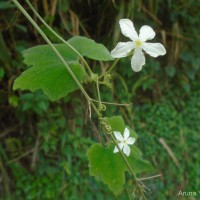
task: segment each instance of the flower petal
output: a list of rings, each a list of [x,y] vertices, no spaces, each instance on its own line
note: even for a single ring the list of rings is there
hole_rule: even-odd
[[[119,151],[117,147],[116,145],[113,152],[114,153],[120,152]]]
[[[147,54],[148,54],[153,57],[158,57],[156,56],[164,55],[166,54],[166,50],[162,44],[160,43],[143,43],[143,48]]]
[[[130,132],[128,128],[125,128],[124,133],[124,139],[127,140],[130,135]]]
[[[119,58],[126,57],[134,47],[134,43],[132,42],[119,42],[115,48],[111,51],[111,56],[115,58]]]
[[[133,71],[137,72],[141,70],[143,65],[145,64],[145,58],[141,48],[136,48],[133,56],[131,60],[131,66],[133,70]]]
[[[122,150],[122,149],[124,145],[124,144],[125,143],[121,142],[118,144],[120,149]],[[120,151],[118,149],[116,145],[113,152],[116,153]]]
[[[125,143],[121,142],[118,144],[121,150],[123,149],[124,145],[124,144]]]
[[[121,19],[119,22],[122,34],[127,37],[131,39],[132,41],[136,41],[134,40],[138,39],[138,35],[137,32],[136,32],[132,21],[128,19]]]
[[[123,137],[120,132],[114,131],[115,138],[120,141],[123,141]]]
[[[135,143],[135,138],[131,137],[129,137],[127,141],[127,144],[131,145]]]
[[[151,27],[146,25],[145,25],[143,26],[142,26],[139,32],[139,36],[140,40],[144,41],[153,39],[155,37],[155,33]]]
[[[128,145],[124,145],[123,151],[125,155],[126,154],[128,157],[130,154],[130,147]]]

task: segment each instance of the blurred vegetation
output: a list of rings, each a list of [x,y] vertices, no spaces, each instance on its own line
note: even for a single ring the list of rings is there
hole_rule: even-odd
[[[83,35],[102,43],[112,50],[118,41],[127,41],[121,35],[118,22],[122,18],[128,18],[133,20],[138,31],[141,25],[147,24],[153,27],[157,34],[156,41],[163,43],[167,50],[167,55],[156,59],[147,56],[147,63],[141,73],[133,73],[129,58],[122,59],[116,68],[112,80],[115,86],[111,89],[101,87],[102,99],[106,101],[124,103],[133,102],[133,106],[129,108],[108,106],[106,113],[108,117],[114,114],[121,114],[131,127],[134,127],[139,136],[139,145],[146,159],[150,160],[156,169],[149,175],[162,174],[160,178],[153,179],[145,181],[147,187],[151,190],[147,199],[177,199],[178,191],[198,191],[200,187],[200,152],[199,148],[200,134],[200,86],[199,82],[200,68],[199,48],[200,44],[200,14],[199,10],[200,0],[181,0],[177,1],[165,0],[140,0],[136,1],[132,0],[123,1],[107,0],[98,1],[94,0],[83,1],[79,0],[74,1],[70,0],[32,0],[33,5],[50,25],[66,39],[76,35]],[[35,93],[23,92],[12,92],[13,80],[26,68],[22,63],[21,51],[29,47],[45,43],[25,18],[13,5],[10,1],[0,1],[0,138],[0,200],[31,200],[40,199],[44,200],[67,199],[73,200],[80,199],[127,199],[127,194],[123,194],[117,198],[113,196],[106,186],[90,177],[88,173],[88,164],[85,153],[94,140],[98,140],[97,136],[98,126],[95,121],[90,121],[86,109],[83,105],[84,100],[78,91],[57,102],[51,102],[39,91]],[[107,70],[108,64],[93,62],[93,71],[99,72]],[[52,41],[57,42],[57,39],[53,36],[41,25],[46,34],[50,37]],[[21,1],[27,11],[31,11],[27,5]],[[87,92],[91,89],[86,86]]]

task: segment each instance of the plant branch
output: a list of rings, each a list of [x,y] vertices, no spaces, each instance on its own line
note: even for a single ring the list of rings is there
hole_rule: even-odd
[[[109,71],[107,71],[98,78],[101,78],[112,71],[116,65],[119,61],[119,58],[117,58],[112,65],[108,70]]]
[[[128,107],[132,105],[132,103],[124,103],[126,104],[119,103],[115,103],[111,102],[101,101],[101,103],[111,105],[119,106],[123,106]],[[95,102],[100,102],[98,100],[90,99]]]
[[[12,0],[13,2],[18,8],[25,16],[34,27],[40,34],[47,43],[52,49],[57,56],[61,61],[73,79],[76,83],[79,88],[82,92],[85,97],[88,101],[92,101],[91,100],[87,93],[84,89],[79,81],[76,77],[71,69],[64,59],[55,47],[44,33],[36,23],[26,11],[18,2],[17,0]]]
[[[163,175],[161,174],[157,174],[159,175],[156,175],[148,177],[137,179],[140,181],[152,179],[157,178]]]
[[[98,116],[100,121],[102,118],[103,120],[101,112],[98,108],[97,110],[97,108],[93,102],[93,99],[91,99],[71,69],[62,56],[44,33],[36,23],[26,11],[18,2],[17,0],[12,0],[12,1],[17,7],[25,16],[34,27],[39,33],[46,42],[49,45],[56,55],[61,61],[67,70],[68,72],[76,83],[79,88],[87,100],[90,105],[91,105]],[[114,136],[111,134],[110,134],[113,141],[119,150],[121,155],[129,170],[133,177],[142,196],[144,200],[146,199],[143,191],[139,184],[139,182],[135,174],[125,156],[119,147],[118,143],[115,140]],[[50,27],[51,32],[52,32],[67,45],[75,52],[77,53],[85,64],[86,66],[89,65],[85,63],[87,63],[77,50],[75,49],[64,40],[55,32]],[[110,68],[106,73],[110,73],[114,67],[115,67],[119,60],[120,59],[116,59],[112,66]],[[100,105],[101,106],[102,104],[100,97],[100,94],[98,85],[98,81],[97,83],[98,96]],[[45,24],[49,27],[34,9],[34,12],[38,17]],[[88,68],[88,70],[90,73],[90,75],[93,74],[90,68]],[[26,0],[27,4],[28,2],[31,3],[28,0]],[[105,127],[109,125],[104,124]],[[31,152],[34,150],[33,149],[29,151]],[[18,159],[22,158],[20,157],[21,158],[16,158]],[[31,5],[30,3],[29,7]],[[12,162],[16,160],[11,161]]]
[[[35,9],[32,5],[29,0],[26,0],[27,4],[28,4],[32,11],[38,18],[47,28],[47,29],[52,33],[60,40],[75,52],[80,58],[84,64],[88,71],[90,75],[90,77],[93,73],[90,67],[87,62],[79,52],[71,45],[66,41],[57,33],[47,24]]]

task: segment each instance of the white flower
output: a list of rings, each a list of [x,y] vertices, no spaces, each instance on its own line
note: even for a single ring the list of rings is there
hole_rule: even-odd
[[[135,138],[131,137],[128,136],[130,136],[130,132],[127,127],[126,129],[125,127],[124,134],[124,138],[120,132],[114,131],[115,138],[119,141],[118,144],[121,150],[123,150],[124,154],[126,154],[128,157],[130,154],[130,147],[127,145],[133,145],[135,141]],[[116,145],[113,152],[116,153],[120,151],[118,149]]]
[[[131,60],[131,64],[133,71],[137,72],[141,70],[143,65],[145,64],[145,60],[144,53],[141,51],[143,50],[148,54],[153,57],[155,57],[166,54],[166,51],[163,45],[159,43],[149,43],[145,41],[150,40],[154,38],[155,34],[155,33],[151,27],[146,25],[142,26],[139,32],[139,37],[135,29],[132,21],[128,19],[121,19],[119,22],[122,34],[127,37],[131,39],[131,41],[127,42],[119,42],[112,52],[111,51],[111,56],[115,58],[119,58],[126,57],[134,48],[134,53]]]

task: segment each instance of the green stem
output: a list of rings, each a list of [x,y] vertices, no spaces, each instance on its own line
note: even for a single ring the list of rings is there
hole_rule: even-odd
[[[52,49],[57,56],[61,61],[66,68],[69,73],[73,79],[76,83],[79,88],[82,92],[85,97],[91,105],[99,117],[103,116],[101,114],[92,101],[92,100],[84,89],[79,81],[76,77],[73,72],[70,68],[68,64],[66,63],[64,59],[61,55],[48,38],[43,32],[40,28],[31,17],[25,10],[18,2],[17,0],[12,0],[12,1],[25,16],[30,22],[34,27],[40,34],[47,43]],[[123,159],[125,162],[133,177],[137,184],[138,185],[138,182],[136,176],[133,171],[130,165],[125,157],[123,153],[119,147],[112,134],[111,135],[112,139],[119,150]],[[114,68],[118,61],[118,59],[117,58],[107,73],[108,73]],[[140,187],[138,186],[140,191],[144,199],[146,199]],[[76,50],[74,48],[75,52],[79,54]]]
[[[113,141],[117,147],[122,157],[122,158],[126,164],[135,181],[139,190],[142,195],[143,199],[146,200],[146,198],[143,191],[140,186],[138,182],[137,178],[131,167],[124,154],[120,148],[113,135],[114,134],[110,134]]]
[[[99,102],[99,106],[100,108],[102,104],[101,99],[99,88],[99,84],[98,79],[97,77],[96,85],[97,89],[97,93]]]
[[[101,78],[112,71],[116,65],[119,61],[119,58],[117,58],[112,65],[108,70],[109,71],[107,71],[98,78]]]
[[[132,105],[134,103],[124,103],[126,104],[120,103],[115,103],[111,102],[101,101],[101,103],[109,105],[122,106],[128,107]],[[90,99],[94,102],[95,102],[99,103],[100,101],[92,99]]]
[[[90,67],[87,62],[79,52],[72,46],[66,41],[58,34],[47,24],[39,14],[34,8],[30,2],[29,0],[26,0],[27,3],[33,12],[38,18],[47,28],[47,29],[52,33],[60,40],[74,51],[80,58],[84,64],[88,71],[90,75],[90,77],[93,73]]]
[[[112,66],[111,66],[107,72],[108,73],[110,73],[114,68],[119,61],[121,59],[117,58],[114,62]]]
[[[117,58],[112,65],[108,70],[109,71],[107,71],[98,78],[101,78],[112,71],[118,62],[119,62],[120,58]],[[127,56],[133,55],[133,54],[132,50]]]
[[[34,27],[40,34],[47,43],[48,44],[49,44],[52,49],[61,61],[66,68],[69,73],[78,86],[89,103],[93,108],[94,110],[97,114],[99,116],[101,115],[96,107],[92,101],[92,100],[88,95],[86,91],[84,89],[79,81],[76,77],[73,72],[65,61],[64,59],[57,50],[51,42],[43,32],[40,28],[31,17],[18,2],[17,0],[12,0],[13,2],[18,8],[26,17]]]
[[[102,103],[100,93],[99,86],[99,82],[97,77],[96,84],[97,89],[96,87],[97,90],[97,93],[99,101],[98,100],[99,106],[100,113],[102,110]],[[99,123],[100,131],[101,141],[103,145],[104,147],[105,145],[105,143],[102,132],[101,129],[102,131],[101,123]]]
[[[72,46],[67,42],[58,34],[47,24],[34,8],[30,2],[29,0],[26,0],[27,3],[33,12],[46,27],[59,39],[65,44],[69,47],[80,57],[82,61],[85,65],[90,75],[94,74],[93,73],[87,62],[79,52]],[[94,99],[88,98],[90,99],[90,103],[93,108],[99,117],[100,114],[98,110],[92,101],[96,101]]]
[[[40,28],[31,17],[25,10],[18,2],[17,0],[12,0],[13,2],[25,16],[30,22],[34,27],[40,34],[47,43],[51,47],[54,52],[58,57],[66,68],[69,73],[78,86],[79,88],[82,92],[85,97],[88,101],[92,101],[91,100],[87,93],[84,89],[79,81],[76,77],[73,72],[70,68],[69,66],[61,55],[48,38],[43,32]]]

